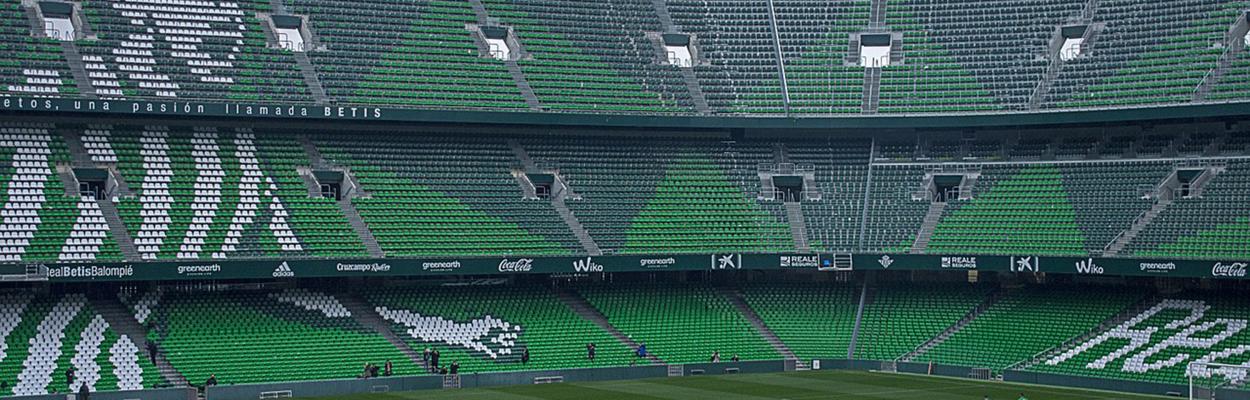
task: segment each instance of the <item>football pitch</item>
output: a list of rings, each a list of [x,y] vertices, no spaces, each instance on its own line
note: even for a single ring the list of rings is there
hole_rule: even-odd
[[[437,399],[562,400],[586,399],[591,400],[661,399],[666,400],[708,399],[715,400],[749,400],[772,399],[807,400],[811,399],[934,400],[982,400],[984,395],[994,400],[1016,400],[1022,392],[1029,400],[1117,400],[1160,399],[1160,397],[1026,385],[902,374],[855,371],[807,371],[784,373],[707,376],[515,386],[456,390],[434,390],[398,393],[372,394],[317,398],[343,400]]]

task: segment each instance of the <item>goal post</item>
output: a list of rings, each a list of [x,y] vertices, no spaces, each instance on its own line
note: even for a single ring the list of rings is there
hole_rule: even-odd
[[[1185,369],[1189,384],[1189,400],[1215,400],[1219,398],[1220,392],[1233,390],[1244,391],[1247,380],[1250,375],[1250,365],[1240,365],[1204,362],[1190,362]]]

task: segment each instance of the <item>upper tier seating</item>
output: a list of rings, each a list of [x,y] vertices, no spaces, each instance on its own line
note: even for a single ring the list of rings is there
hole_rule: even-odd
[[[850,33],[860,30],[868,24],[870,0],[842,0],[834,1],[812,0],[776,0],[774,4],[777,20],[777,28],[782,51],[791,109],[792,113],[817,114],[857,113],[862,110],[864,77],[863,68],[856,66],[844,66],[844,60],[850,45]]]
[[[1187,102],[1204,78],[1215,66],[1223,50],[1218,46],[1232,23],[1244,10],[1240,3],[1215,0],[1189,0],[1158,2],[1131,0],[1107,0],[1099,2],[1093,21],[1107,24],[1093,42],[1090,54],[1065,63],[1052,85],[1045,106],[1054,108],[1128,106],[1145,104]]]
[[[621,112],[665,113],[670,112],[693,112],[690,94],[676,66],[656,64],[660,54],[656,44],[644,34],[663,31],[651,0],[588,0],[566,1],[534,0],[484,0],[487,14],[512,27],[527,57],[517,62],[544,109],[560,111]]]
[[[520,254],[529,255],[568,255],[582,250],[576,239],[548,201],[523,199],[517,181],[512,176],[514,155],[503,140],[467,140],[432,137],[393,137],[383,141],[363,142],[349,136],[324,136],[317,138],[317,146],[328,160],[350,169],[369,196],[351,199],[387,256],[439,256]]]
[[[750,0],[720,0],[713,2],[698,0],[664,0],[678,31],[694,35],[698,40],[701,59],[707,61],[693,67],[700,85],[712,110],[723,113],[746,114],[773,114],[786,112],[780,79],[775,42],[773,38],[767,3]]]
[[[1127,253],[1143,257],[1208,258],[1230,260],[1240,260],[1250,256],[1250,205],[1246,201],[1250,188],[1250,162],[1243,160],[1228,161],[1227,169],[1207,183],[1200,196],[1193,198],[1180,198],[1170,205],[1136,237],[1125,249]]]
[[[44,97],[81,95],[58,42],[52,38],[32,35],[28,14],[33,13],[33,9],[28,9],[26,5],[18,2],[7,2],[0,6],[0,47],[6,56],[0,63],[0,93],[7,96],[14,95]]]
[[[94,31],[95,37],[78,41],[81,59],[97,95],[106,98],[124,98],[147,97],[227,101],[278,102],[309,102],[313,100],[294,59],[288,52],[267,47],[266,36],[272,36],[256,13],[270,12],[268,2],[245,0],[237,2],[195,2],[120,0],[83,2],[85,21]]]
[[[430,108],[477,108],[514,109],[526,107],[524,98],[502,62],[479,56],[479,45],[464,25],[477,22],[469,2],[431,0],[405,1],[284,0],[291,12],[309,15],[312,30],[320,39],[317,43],[325,47],[309,53],[329,97],[340,102]]]
[[[255,133],[248,129],[219,132],[216,128],[195,128],[190,131],[159,126],[115,128],[107,139],[118,160],[117,167],[135,196],[121,199],[118,208],[140,254],[145,260],[168,259],[211,259],[273,257],[305,257],[313,255],[338,255],[333,251],[320,252],[320,246],[331,250],[340,244],[329,245],[316,232],[312,233],[314,251],[306,246],[290,223],[292,209],[283,202],[281,182],[289,190],[292,182],[275,180],[271,169],[290,165],[268,163],[258,151]],[[301,213],[316,213],[318,209],[300,209]],[[276,171],[279,177],[291,171]]]

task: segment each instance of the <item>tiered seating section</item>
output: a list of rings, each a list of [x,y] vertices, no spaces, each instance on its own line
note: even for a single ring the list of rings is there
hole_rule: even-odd
[[[97,96],[108,98],[171,98],[228,101],[281,102],[310,102],[314,100],[293,57],[287,52],[267,47],[266,35],[272,36],[256,14],[270,11],[268,2],[247,0],[235,2],[189,2],[124,0],[85,2],[83,13],[96,37],[77,41],[83,62]]]
[[[10,384],[1,392],[6,395],[40,395],[54,393],[78,392],[79,385],[85,384],[94,391],[133,390],[158,386],[163,382],[155,367],[142,355],[130,337],[117,334],[103,317],[94,312],[86,297],[80,293],[61,295],[43,293],[11,292],[0,297],[0,338],[5,345],[0,362],[0,380]],[[65,370],[75,369],[76,380],[71,387],[65,379]]]
[[[1075,213],[1068,199],[1059,169],[1053,166],[1033,165],[1020,168],[986,168],[976,185],[988,188],[970,200],[951,204],[934,231],[928,252],[933,253],[1051,255],[1083,255],[1085,239],[1075,220]]]
[[[1189,102],[1207,74],[1215,68],[1224,50],[1212,44],[1222,43],[1230,26],[1244,10],[1234,3],[1211,0],[1190,0],[1175,2],[1144,2],[1132,0],[1112,0],[1100,2],[1093,20],[1107,24],[1093,44],[1091,54],[1069,62],[1059,73],[1051,89],[1044,106],[1058,108],[1091,107],[1120,107],[1144,104]],[[1229,76],[1245,73],[1241,68]]]
[[[703,285],[629,285],[614,284],[582,287],[577,291],[606,316],[609,323],[641,344],[645,344],[649,353],[668,363],[709,362],[714,352],[719,352],[724,361],[736,355],[742,360],[776,359],[778,355],[751,326],[749,322],[732,306],[728,299],[711,287]]]
[[[360,253],[342,250],[352,248],[350,239],[343,241],[347,221],[324,214],[325,207],[304,207],[303,201],[290,193],[298,188],[290,178],[291,148],[273,148],[273,162],[260,153],[257,146],[257,133],[247,129],[218,131],[214,128],[174,129],[162,126],[116,127],[108,136],[97,136],[98,143],[110,147],[116,154],[116,167],[135,196],[120,199],[118,209],[143,260],[329,256]],[[308,239],[301,239],[292,225],[309,228]],[[293,208],[284,203],[285,196],[298,205]]]
[[[666,113],[675,112],[692,113],[690,93],[676,67],[657,63],[660,53],[646,32],[663,32],[651,0],[594,0],[570,2],[555,2],[536,0],[485,0],[484,4],[488,15],[513,28],[527,57],[517,62],[527,81],[545,109],[559,111]]]
[[[999,294],[995,303],[939,345],[925,352],[913,361],[991,368],[1000,371],[1018,362],[1026,360],[1067,340],[1094,330],[1102,322],[1110,319],[1142,298],[1142,293],[1138,291],[1101,288],[1076,288],[1035,288],[1009,289]]]
[[[382,104],[408,107],[517,109],[527,107],[520,90],[502,62],[479,56],[478,45],[464,24],[478,22],[468,1],[382,1],[365,3],[335,0],[286,0],[289,12],[310,15],[311,28],[324,48],[308,53],[328,96],[334,100],[359,104]]]
[[[832,358],[845,358],[850,344],[856,311],[860,296],[860,287],[856,286],[825,283],[807,283],[803,284],[765,285],[751,285],[741,289],[744,298],[765,324],[799,359]]]
[[[440,352],[440,367],[446,367],[454,361],[460,365],[461,371],[484,372],[523,370],[545,370],[632,365],[649,361],[636,359],[630,349],[602,329],[573,312],[552,290],[538,286],[422,286],[398,287],[367,293],[367,297],[379,315],[391,325],[391,329],[415,350],[436,349]],[[595,360],[588,360],[586,345],[594,342],[597,350]],[[528,350],[531,355],[528,363],[522,362],[522,354]]]
[[[436,138],[392,138],[385,141],[363,142],[349,136],[327,136],[318,140],[317,146],[330,162],[348,168],[370,196],[351,199],[387,256],[504,255],[567,255],[579,251],[580,245],[549,202],[522,199],[519,185],[512,175],[515,157],[504,140],[467,140]]]
[[[1228,161],[1226,170],[1216,176],[1205,188],[1199,198],[1180,198],[1170,205],[1130,243],[1126,250],[1138,256],[1151,257],[1207,258],[1237,260],[1250,256],[1250,248],[1245,244],[1250,243],[1250,214],[1246,210],[1247,184],[1250,184],[1250,164],[1243,160]]]
[[[694,93],[704,93],[711,113],[745,115],[833,115],[863,112],[871,103],[865,95],[866,69],[853,61],[854,33],[886,31],[903,34],[890,66],[881,69],[876,113],[996,112],[1048,108],[1118,107],[1195,101],[1238,101],[1249,91],[1250,61],[1236,39],[1224,37],[1244,9],[1240,3],[1200,0],[1161,3],[1144,0],[1109,0],[1085,11],[1084,3],[1053,0],[931,2],[922,0],[887,2],[874,22],[869,0],[776,0],[772,5],[746,0],[699,1],[603,0],[552,3],[535,0],[484,0],[476,10],[473,2],[439,0],[360,2],[337,0],[246,0],[238,2],[195,2],[123,0],[80,4],[84,24],[66,49],[39,30],[36,10],[10,3],[0,13],[0,44],[13,56],[0,65],[0,91],[7,95],[116,98],[147,98],[296,103],[330,103],[444,109],[529,110],[604,113],[695,113]],[[1052,62],[1049,49],[1056,27],[1072,23],[1106,24],[1087,45],[1086,54],[1066,62]],[[300,56],[284,49],[264,16],[288,13],[306,18],[309,37]],[[656,35],[670,31],[693,35],[696,61],[689,72],[667,64]],[[512,30],[520,46],[508,61],[494,60],[478,28],[497,24]],[[316,76],[327,98],[318,98],[307,76]],[[85,83],[76,81],[70,66],[82,63]]]
[[[189,381],[200,382],[215,374],[220,384],[351,378],[360,376],[366,363],[380,365],[391,360],[396,374],[407,375],[420,373],[422,369],[374,331],[359,324],[336,297],[317,291],[295,289],[276,291],[252,291],[165,293],[149,317],[162,327],[149,333],[149,340],[156,340],[170,363]]]
[[[1250,314],[1250,305],[1243,296],[1225,296],[1215,293],[1192,293],[1165,297],[1118,325],[1076,344],[1065,351],[1054,354],[1032,368],[1039,371],[1085,376],[1178,384],[1183,385],[1188,382],[1186,368],[1190,362],[1211,362],[1237,365],[1247,362],[1246,348],[1250,345],[1250,334],[1245,330],[1246,316]],[[1197,380],[1210,379],[1212,374],[1225,375],[1215,380],[1237,379],[1236,371],[1223,371],[1212,368],[1195,370]],[[1245,375],[1241,374],[1240,378],[1244,383]]]
[[[567,188],[564,204],[603,252],[629,254],[785,253],[797,251],[784,198],[770,201],[759,176],[760,169],[810,171],[819,200],[800,200],[809,247],[816,252],[911,252],[931,203],[923,195],[926,173],[943,173],[932,160],[960,160],[978,174],[970,200],[947,199],[925,254],[1048,255],[1099,256],[1158,201],[1150,194],[1184,162],[1140,158],[1197,153],[1218,171],[1198,196],[1176,198],[1117,254],[1127,257],[1237,259],[1245,257],[1248,173],[1244,155],[1250,140],[1242,133],[1204,132],[1107,137],[1023,138],[1010,144],[993,137],[959,140],[935,139],[918,145],[851,139],[837,141],[673,138],[649,140],[586,137],[466,138],[457,130],[363,137],[358,134],[201,126],[68,125],[0,125],[0,170],[7,171],[0,262],[118,262],[124,259],[109,222],[112,202],[138,253],[128,261],[333,258],[364,258],[369,254],[351,219],[359,216],[387,257],[535,256],[588,254],[587,248],[561,214],[559,201],[524,196],[523,171],[555,174]],[[102,168],[119,178],[117,190],[102,200],[73,186],[74,168]],[[355,193],[340,200],[322,197],[311,176],[320,168],[344,172]]]
[[[328,291],[312,288],[200,288],[157,286],[144,289],[123,288],[117,298],[134,314],[134,329],[145,329],[175,373],[197,383],[214,373],[221,384],[357,378],[366,363],[393,363],[396,376],[428,374],[418,356],[426,348],[439,350],[441,367],[456,361],[462,373],[567,369],[651,364],[598,324],[574,311],[583,299],[604,315],[612,328],[647,347],[649,354],[668,364],[703,363],[719,350],[724,363],[736,354],[743,360],[774,360],[781,357],[728,299],[740,295],[770,331],[801,359],[844,359],[851,342],[863,284],[824,282],[751,282],[738,287],[714,287],[704,283],[584,283],[561,289],[533,283],[396,281],[382,287]],[[1185,367],[1192,361],[1245,363],[1250,336],[1245,329],[1250,306],[1238,290],[1186,292],[1164,295],[1129,286],[1038,285],[996,288],[994,284],[902,283],[869,284],[854,359],[893,361],[933,338],[936,343],[911,361],[1003,370],[1013,368],[1072,375],[1176,384],[1186,383]],[[118,332],[97,309],[110,299],[77,292],[51,293],[16,288],[0,295],[0,380],[10,383],[4,395],[64,393],[86,383],[95,391],[130,390],[162,386],[166,380],[131,338]],[[395,336],[418,354],[411,358],[382,334]],[[975,316],[946,336],[938,336],[967,315]],[[65,370],[76,370],[76,384],[65,385]],[[593,361],[586,356],[589,342],[598,348]],[[1219,370],[1198,371],[1199,377],[1228,372]],[[983,304],[990,304],[976,314],[968,313]]]
[[[879,288],[868,294],[864,308],[864,316],[854,358],[873,360],[894,360],[912,351],[957,322],[985,300],[987,289],[982,287],[952,285],[936,286],[893,285]]]

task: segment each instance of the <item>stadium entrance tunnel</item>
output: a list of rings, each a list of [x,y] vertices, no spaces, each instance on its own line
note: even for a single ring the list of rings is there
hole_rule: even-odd
[[[797,175],[784,175],[782,176],[774,176],[772,179],[777,192],[778,197],[783,201],[788,202],[795,202],[801,200],[804,189],[804,185],[802,177]]]
[[[98,200],[107,200],[113,192],[116,186],[116,182],[112,180],[108,170],[96,168],[75,168],[71,171],[77,183],[80,196],[90,196],[90,198]],[[72,183],[66,182],[67,185]]]
[[[932,184],[930,185],[931,197],[932,202],[937,203],[944,203],[950,200],[960,198],[961,189],[964,179],[964,175],[934,175]]]
[[[344,173],[340,171],[326,170],[316,170],[312,172],[312,177],[317,181],[317,192],[321,197],[336,200],[341,200],[343,195],[343,184],[345,180]]]
[[[535,195],[539,198],[547,199],[551,197],[556,183],[556,179],[554,174],[546,173],[527,173],[526,175],[530,182],[532,183]]]

